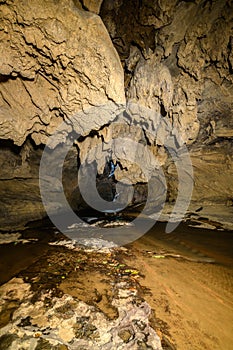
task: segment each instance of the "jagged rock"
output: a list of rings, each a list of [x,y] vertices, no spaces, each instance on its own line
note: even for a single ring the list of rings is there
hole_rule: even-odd
[[[154,50],[156,46],[156,30],[159,28],[169,24],[172,20],[174,8],[177,2],[168,0],[160,1],[157,0],[152,2],[150,0],[146,0],[142,2],[138,0],[122,0],[118,1],[104,0],[101,9],[100,14],[120,55],[123,60],[129,57],[130,47],[131,43],[133,43],[143,51],[143,55],[147,55],[150,50]]]
[[[88,119],[88,115],[78,121],[77,131],[88,132],[109,122],[114,116],[114,112],[118,109],[117,105],[124,103],[123,73],[118,56],[113,47],[107,32],[99,16],[77,9],[72,1],[61,1],[57,3],[50,0],[40,2],[33,0],[29,7],[25,1],[18,1],[2,3],[0,8],[2,23],[1,55],[0,72],[1,77],[0,92],[1,117],[0,138],[13,140],[15,144],[22,145],[29,134],[36,144],[46,143],[48,137],[63,120],[69,120],[83,108],[88,106],[109,104],[109,113],[97,119]]]
[[[223,204],[227,205],[227,203],[233,196],[233,188],[232,184],[233,172],[232,143],[227,141],[224,142],[216,143],[210,146],[207,145],[201,148],[194,148],[190,153],[194,174],[195,185],[193,190],[192,199],[193,202],[192,207],[196,202],[196,208],[200,202],[203,206],[213,204],[211,205]],[[169,185],[173,189],[170,189],[170,201],[175,200],[172,195],[178,191],[178,187],[177,178],[174,176],[175,172],[175,165],[171,163],[168,167]]]
[[[101,1],[80,0],[55,2],[48,0],[39,3],[33,0],[29,8],[24,1],[2,1],[0,7],[3,26],[1,44],[3,48],[0,66],[0,139],[13,140],[14,144],[8,141],[1,142],[3,151],[0,155],[1,175],[0,190],[2,203],[0,225],[9,228],[43,216],[45,212],[41,202],[38,181],[39,162],[42,152],[41,144],[45,143],[60,122],[66,120],[69,130],[60,133],[58,140],[50,146],[56,149],[57,143],[66,141],[67,131],[73,130],[68,121],[74,116],[78,133],[83,135],[75,141],[75,146],[65,160],[63,184],[68,201],[75,208],[83,205],[77,181],[77,165],[85,161],[90,165],[95,165],[99,176],[97,181],[100,192],[109,200],[113,199],[116,185],[103,174],[107,162],[112,159],[118,166],[114,174],[116,180],[122,180],[125,187],[121,190],[128,199],[127,187],[131,182],[137,189],[135,195],[129,199],[130,204],[146,200],[145,187],[149,177],[155,181],[154,197],[160,205],[166,189],[160,175],[161,165],[166,171],[169,202],[174,201],[177,195],[176,170],[164,145],[172,148],[176,143],[179,148],[183,141],[189,148],[194,168],[194,184],[193,201],[202,203],[204,198],[211,203],[218,201],[226,204],[232,197],[232,192],[219,169],[219,162],[227,159],[228,168],[224,170],[227,177],[231,175],[232,161],[230,146],[233,135],[232,128],[233,90],[232,83],[233,49],[231,28],[232,18],[232,2],[228,0],[214,2],[201,0],[191,1],[142,1],[137,0]],[[124,103],[123,71],[119,59],[100,17],[96,15],[99,11],[119,55],[125,71],[125,87],[127,99],[127,108],[124,114],[115,118],[121,109],[119,105]],[[116,140],[128,138],[134,142],[123,147],[122,142],[116,147]],[[54,192],[59,189],[60,183],[54,178]],[[145,146],[151,153],[143,154],[141,145]],[[55,198],[53,204],[54,211],[60,208]],[[90,108],[100,104],[105,105],[103,109]],[[136,153],[140,164],[131,160]],[[212,177],[206,175],[207,163]],[[51,160],[50,167],[55,167],[55,162]],[[51,171],[50,180],[55,172]]]
[[[58,298],[51,295],[51,291],[46,294],[44,292],[39,299],[33,304],[31,300],[33,293],[29,296],[27,292],[29,285],[25,283],[20,279],[10,281],[0,288],[0,293],[9,293],[8,299],[4,298],[1,306],[7,308],[12,296],[17,295],[17,282],[25,294],[21,294],[21,303],[11,316],[11,320],[5,327],[0,330],[0,341],[5,350],[9,350],[23,347],[25,349],[43,349],[66,350],[87,349],[91,348],[96,350],[125,349],[139,350],[138,344],[144,343],[145,348],[151,348],[155,350],[162,350],[160,339],[154,330],[150,325],[149,319],[151,312],[150,306],[144,301],[137,296],[137,290],[132,294],[132,288],[125,282],[118,283],[114,285],[115,294],[112,303],[118,312],[113,319],[108,319],[104,312],[94,305],[90,305],[68,294],[64,294],[62,297]],[[50,307],[45,305],[50,301]]]
[[[55,2],[51,0],[38,1],[33,0],[28,7],[27,1],[9,1],[0,3],[0,13],[2,26],[0,48],[1,53],[0,68],[0,129],[1,149],[0,159],[1,169],[0,175],[1,211],[0,225],[9,228],[19,226],[30,220],[38,219],[46,215],[41,201],[38,178],[39,174],[39,164],[43,148],[40,144],[45,144],[49,137],[64,119],[67,123],[66,130],[62,132],[56,143],[64,142],[68,133],[75,127],[77,134],[87,135],[92,129],[98,129],[111,121],[115,117],[125,100],[123,71],[117,53],[99,16],[76,7],[73,1],[65,1]],[[74,147],[70,161],[66,160],[66,168],[65,172],[73,182],[72,174],[77,167],[77,151]],[[84,5],[95,12],[102,2],[84,1]],[[93,113],[86,113],[93,106],[104,105],[97,114],[98,106]],[[70,182],[67,188],[69,199],[71,187]]]
[[[194,190],[192,200],[201,204],[205,201],[213,204],[217,202],[226,203],[232,196],[230,176],[232,167],[231,147],[232,137],[232,88],[232,30],[231,25],[233,17],[232,2],[227,0],[221,1],[165,1],[152,3],[148,1],[121,1],[114,4],[108,0],[104,0],[101,9],[101,15],[121,58],[125,65],[127,99],[131,98],[144,106],[151,108],[163,117],[168,117],[173,129],[177,130],[179,135],[189,147],[194,170]],[[177,184],[174,186],[176,175],[176,167],[166,163],[168,186],[168,199],[174,201],[177,194]],[[144,125],[145,133],[150,131],[150,125]],[[227,158],[227,170],[224,165],[224,173],[220,169],[225,163]],[[118,18],[113,15],[114,11],[120,14]],[[166,136],[166,129],[161,134]],[[155,142],[159,143],[158,134]],[[125,38],[121,42],[118,38]],[[164,95],[164,86],[167,90]],[[164,83],[160,76],[164,77]]]
[[[191,155],[195,178],[195,185],[192,200],[199,202],[201,197],[203,203],[207,202],[212,203],[223,203],[227,205],[227,200],[233,198],[233,188],[232,184],[233,174],[233,147],[232,143],[226,142],[222,142],[211,146],[208,146],[203,149],[199,149],[191,151]]]
[[[168,68],[164,65],[158,62],[157,55],[152,55],[148,60],[142,59],[138,63],[135,69],[130,85],[128,92],[128,100],[132,101],[138,104],[153,110],[154,113],[160,115],[164,116],[169,110],[171,106],[173,95],[173,85],[170,72]]]

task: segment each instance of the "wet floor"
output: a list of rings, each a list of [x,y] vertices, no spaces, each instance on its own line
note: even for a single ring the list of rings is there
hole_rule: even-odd
[[[126,260],[127,265],[132,266],[140,271],[142,276],[139,282],[145,289],[145,297],[156,313],[154,324],[157,331],[163,333],[164,344],[170,344],[169,349],[188,350],[201,350],[205,349],[218,350],[231,350],[233,342],[233,238],[233,232],[227,231],[209,230],[191,227],[183,223],[172,233],[165,234],[165,223],[157,223],[151,230],[135,242],[126,245],[127,249],[133,253]],[[4,283],[16,276],[22,271],[26,271],[37,262],[44,259],[59,248],[49,246],[49,242],[65,238],[55,228],[46,222],[40,222],[39,226],[34,225],[21,233],[24,241],[0,245],[0,284]],[[63,254],[67,254],[64,248]]]
[[[186,223],[180,224],[173,233],[165,233],[166,223],[156,223],[152,229],[136,241],[125,246],[130,248],[136,244],[142,249],[155,252],[175,258],[186,259],[190,261],[198,262],[219,264],[226,266],[230,269],[233,267],[233,231],[228,231],[210,230],[191,227]],[[42,221],[35,225],[20,233],[24,239],[29,239],[28,243],[14,243],[0,245],[0,283],[4,283],[20,271],[28,266],[45,254],[48,249],[48,242],[64,238],[48,221]],[[35,240],[30,243],[30,238]]]
[[[233,267],[233,231],[228,231],[210,230],[206,229],[194,228],[185,223],[179,225],[175,231],[171,233],[165,233],[166,224],[162,223],[157,223],[151,230],[137,241],[143,246],[143,245],[149,249],[155,249],[183,257],[198,262],[210,262],[218,264],[222,264],[226,266]]]
[[[233,232],[199,229],[191,227],[185,224],[180,225],[173,233],[169,234],[164,233],[165,225],[160,223],[138,240],[129,245],[135,257],[131,262],[138,269],[143,270],[144,278],[140,282],[147,292],[145,296],[146,300],[155,311],[156,317],[155,327],[158,332],[162,332],[167,344],[172,344],[172,349],[185,350],[231,350],[233,346]]]
[[[187,223],[180,224],[174,232],[170,233],[165,233],[165,223],[156,223],[156,225],[148,232],[136,241],[142,249],[172,256],[175,258],[186,258],[187,260],[206,263],[213,263],[226,266],[230,269],[233,268],[233,232],[227,231],[209,230],[190,227]],[[48,250],[48,242],[64,237],[51,225],[47,221],[43,227],[35,227],[21,232],[24,239],[35,239],[35,241],[24,243],[13,243],[0,245],[0,283],[4,283],[20,271],[24,269],[41,256]],[[135,243],[132,243],[125,246],[131,247]]]

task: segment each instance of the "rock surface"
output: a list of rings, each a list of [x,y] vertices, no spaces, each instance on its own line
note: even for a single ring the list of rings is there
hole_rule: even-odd
[[[152,207],[160,207],[165,195],[170,203],[175,202],[178,190],[177,171],[169,149],[176,153],[183,143],[187,145],[193,165],[194,177],[194,187],[192,202],[196,205],[231,205],[233,196],[232,187],[233,87],[232,72],[233,62],[232,27],[232,2],[227,0],[221,1],[156,1],[122,0],[114,2],[109,0],[99,1],[58,1],[46,0],[42,2],[32,1],[29,8],[26,1],[2,1],[0,6],[2,22],[1,38],[0,89],[0,143],[2,151],[0,155],[1,172],[0,176],[1,210],[0,226],[6,229],[18,227],[28,221],[43,217],[45,213],[40,196],[38,181],[39,163],[44,145],[61,121],[67,122],[67,130],[61,132],[53,148],[60,142],[64,142],[71,131],[70,121],[75,115],[76,141],[65,162],[63,183],[66,195],[73,208],[81,207],[83,203],[77,182],[77,168],[82,162],[94,167],[98,173],[97,184],[98,190],[106,200],[112,200],[121,192],[131,205],[141,203],[147,199],[147,181],[152,178],[151,195],[154,199]],[[105,166],[111,161],[118,165],[113,178],[109,179]],[[129,183],[138,189],[133,196],[128,196]],[[123,187],[117,192],[116,181],[123,181]],[[121,115],[125,100],[124,88],[126,92],[127,108]],[[58,204],[55,199],[53,205],[56,211]],[[56,178],[54,190],[59,188]],[[166,184],[163,177],[163,171],[166,177]],[[125,77],[125,86],[123,82],[123,73]],[[105,106],[101,109],[94,106]],[[112,41],[118,52],[113,48]]]
[[[19,279],[14,279],[2,286],[0,291],[2,299],[1,311],[7,308],[8,299],[7,294],[14,294],[15,302],[21,300],[21,304],[14,313],[12,321],[0,330],[0,346],[6,350],[17,349],[54,349],[80,350],[86,348],[111,350],[109,349],[147,349],[162,350],[160,340],[158,336],[148,323],[148,318],[150,314],[150,306],[145,302],[134,304],[135,296],[127,289],[127,285],[124,283],[115,286],[118,292],[118,297],[111,303],[117,308],[119,316],[114,320],[110,321],[103,313],[99,312],[96,308],[65,294],[60,298],[53,298],[52,305],[49,309],[45,304],[49,302],[50,294],[44,295],[34,304],[31,303],[32,294],[28,296],[28,289],[30,286]]]
[[[94,14],[77,9],[72,1],[55,3],[50,0],[46,0],[42,2],[32,1],[29,8],[26,2],[16,1],[1,4],[2,31],[0,72],[1,76],[1,139],[12,139],[16,145],[22,145],[29,134],[36,144],[46,143],[48,137],[63,120],[69,120],[82,109],[94,105],[103,105],[112,101],[109,111],[109,119],[79,120],[79,132],[88,132],[93,129],[98,128],[111,120],[110,116],[117,108],[117,104],[124,103],[123,75],[118,56],[113,47],[107,32],[100,18]]]
[[[0,4],[1,28],[1,36],[0,47],[1,54],[0,71],[0,104],[1,180],[0,184],[1,200],[1,226],[9,227],[13,224],[17,226],[30,220],[37,219],[45,215],[45,211],[41,202],[38,179],[39,171],[39,166],[43,145],[60,124],[65,121],[66,129],[59,137],[59,141],[65,142],[68,133],[72,131],[72,125],[77,134],[87,135],[92,129],[97,129],[113,120],[121,107],[125,102],[123,79],[123,72],[118,55],[100,18],[96,14],[79,9],[72,1],[58,1],[45,0],[41,2],[31,1],[29,7],[27,1],[5,1]],[[84,1],[84,5],[95,12],[102,2]],[[91,106],[106,106],[96,115],[85,113]],[[73,168],[77,166],[75,153],[73,159]]]
[[[106,0],[102,4],[101,15],[121,58],[125,71],[125,85],[128,99],[153,110],[163,118],[167,118],[174,129],[189,147],[194,173],[194,190],[192,199],[194,203],[213,205],[217,203],[227,204],[232,197],[232,113],[233,109],[232,52],[232,18],[233,10],[231,1],[184,1],[180,2],[172,1],[155,1],[152,5],[151,1],[120,1],[114,4],[110,1]],[[176,168],[165,156],[162,162],[165,166],[168,184],[168,199],[173,202],[177,196]],[[159,139],[158,134],[154,141],[158,144]],[[143,127],[150,131],[150,127]],[[117,11],[118,17],[113,14]]]
[[[1,324],[0,329],[0,348],[5,350],[22,349],[32,349],[36,350],[45,349],[63,350],[94,349],[133,349],[137,350],[147,349],[162,350],[160,338],[151,326],[152,313],[149,305],[139,296],[140,286],[137,282],[139,271],[133,269],[120,262],[122,251],[115,249],[102,252],[83,250],[80,246],[75,248],[70,247],[69,251],[57,247],[41,260],[34,263],[22,272],[23,278],[14,278],[1,286],[0,291],[1,300],[0,305]]]
[[[82,0],[84,1],[80,1],[84,9],[88,10],[89,11],[93,12],[97,14],[99,14],[102,2],[104,1],[102,0]]]

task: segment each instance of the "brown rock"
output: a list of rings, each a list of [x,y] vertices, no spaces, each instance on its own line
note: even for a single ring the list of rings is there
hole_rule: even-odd
[[[64,187],[69,202],[76,207],[81,206],[81,198],[76,179],[78,163],[87,160],[88,165],[97,164],[99,190],[103,193],[107,183],[110,200],[112,193],[112,181],[102,181],[105,165],[110,158],[119,165],[114,174],[116,179],[124,181],[124,196],[128,181],[137,187],[136,195],[128,201],[136,203],[145,200],[146,194],[145,187],[149,177],[154,177],[156,190],[153,195],[159,198],[155,203],[161,203],[165,189],[158,174],[159,167],[166,166],[168,182],[168,200],[173,201],[176,197],[177,189],[175,165],[169,163],[164,141],[170,133],[179,147],[182,142],[188,145],[193,163],[195,186],[192,199],[202,205],[204,200],[209,203],[229,203],[232,197],[231,180],[232,159],[231,155],[233,95],[232,73],[233,59],[231,24],[233,11],[231,1],[156,1],[122,0],[114,2],[109,0],[99,1],[59,1],[45,0],[39,3],[33,0],[29,9],[25,1],[4,2],[0,5],[3,27],[1,44],[3,48],[0,64],[0,138],[13,140],[18,147],[7,141],[3,141],[0,156],[1,173],[0,192],[2,200],[0,224],[10,227],[14,224],[41,217],[45,214],[41,202],[38,184],[38,170],[42,149],[37,145],[44,144],[60,122],[76,115],[77,131],[83,135],[66,159],[64,169]],[[125,82],[128,114],[116,119],[114,124],[109,124],[118,114],[120,104],[124,102],[123,73],[119,59],[100,18],[92,12],[100,12],[125,69]],[[113,147],[117,138],[132,139],[137,145],[125,147],[125,158],[120,153],[119,147]],[[86,114],[78,111],[100,104],[107,105],[105,109]],[[129,159],[135,153],[140,160],[139,165]],[[141,150],[140,144],[146,146],[151,152],[150,156]],[[64,142],[68,134],[64,131],[57,142]],[[59,205],[55,200],[53,204],[56,212]],[[54,188],[59,189],[59,183],[54,180]]]
[[[0,136],[2,149],[0,155],[1,170],[0,175],[1,211],[0,226],[7,228],[18,227],[28,221],[41,218],[46,214],[41,202],[39,186],[39,165],[42,149],[39,145],[45,144],[50,136],[61,122],[71,120],[75,116],[76,133],[88,134],[92,129],[99,129],[102,125],[110,122],[115,116],[121,105],[125,100],[124,93],[123,72],[120,61],[107,32],[99,16],[76,7],[72,1],[65,1],[55,2],[51,0],[36,1],[32,0],[29,7],[26,1],[2,2],[0,6],[0,12],[2,27],[0,46],[1,57],[0,62]],[[75,147],[71,152],[72,156],[66,160],[65,173],[73,181],[74,168],[77,167],[77,151]],[[97,114],[96,110],[90,114],[80,112],[84,107],[87,111],[93,105],[105,105],[104,109]],[[84,1],[84,5],[94,12],[100,7],[101,2]],[[68,181],[67,192],[68,199],[72,195],[74,184]],[[65,142],[67,133],[73,129],[67,126],[68,131],[61,134],[60,141]]]
[[[227,0],[212,2],[193,1],[173,2],[167,1],[157,2],[121,1],[114,5],[111,1],[105,0],[102,5],[101,14],[121,58],[126,60],[126,79],[127,97],[153,110],[169,120],[173,128],[177,130],[182,139],[189,147],[194,170],[194,190],[192,199],[202,205],[203,201],[214,204],[218,202],[227,203],[232,196],[232,159],[231,155],[233,95],[232,72],[232,28],[231,24],[233,19],[232,2]],[[175,200],[177,192],[177,183],[175,186],[176,169],[174,164],[169,166],[167,175],[168,185],[168,199]],[[154,141],[149,136],[151,118],[148,115],[143,126],[150,143]],[[166,130],[161,130],[155,141],[159,145],[159,135],[162,141],[167,134]],[[139,108],[137,122],[143,122]],[[113,15],[115,9],[120,15],[120,19]],[[125,38],[121,43],[119,38]],[[143,24],[148,27],[142,29]],[[162,164],[166,161],[164,157]]]
[[[131,337],[132,337],[132,334],[130,330],[125,329],[125,330],[118,331],[120,332],[118,334],[121,339],[126,343],[128,343],[129,342]]]
[[[101,117],[97,120],[79,120],[78,131],[85,129],[88,133],[92,128],[97,128],[109,121],[111,113],[117,109],[117,104],[124,103],[123,74],[119,59],[113,47],[107,32],[100,18],[93,14],[79,10],[73,5],[72,1],[62,1],[58,3],[48,0],[40,2],[33,0],[29,8],[26,1],[14,1],[13,3],[1,4],[2,31],[0,72],[1,76],[0,93],[1,116],[0,125],[0,139],[13,139],[15,144],[22,145],[29,134],[36,144],[45,143],[48,135],[51,135],[59,123],[72,117],[85,106],[107,104],[109,100],[113,102],[109,103],[109,114]]]

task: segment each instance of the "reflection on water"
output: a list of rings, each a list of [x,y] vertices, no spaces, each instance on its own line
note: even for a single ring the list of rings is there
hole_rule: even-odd
[[[165,233],[166,223],[156,223],[150,231],[136,241],[136,243],[131,243],[127,245],[128,247],[137,244],[143,249],[152,250],[158,253],[163,253],[177,255],[198,262],[212,262],[231,267],[233,266],[233,231],[222,231],[201,229],[190,227],[186,224],[181,224],[174,232],[169,234]],[[26,239],[34,239],[33,241],[25,244],[20,243],[0,244],[0,283],[4,283],[19,272],[20,270],[24,269],[48,251],[48,242],[65,238],[51,224],[46,221],[40,221],[38,226],[32,227],[27,230],[21,232],[21,238]],[[117,220],[121,227],[124,220],[131,221],[133,219],[128,216],[124,218],[122,217],[115,218],[107,217],[96,218],[92,221],[96,227],[99,221],[100,227],[115,225]],[[85,218],[88,223],[88,215]]]
[[[156,329],[166,335],[166,344],[176,344],[179,350],[196,349],[230,350],[232,346],[232,319],[233,257],[233,232],[192,228],[183,223],[171,234],[165,234],[166,223],[156,223],[152,229],[139,239],[127,245],[123,263],[138,270],[142,276],[137,280],[145,291],[145,297],[152,309],[156,310],[156,316],[154,320]],[[54,257],[58,256],[60,251],[69,262],[72,252],[65,247],[59,247],[48,243],[57,243],[66,239],[56,228],[46,221],[41,221],[36,226],[36,222],[28,229],[14,235],[15,242],[9,243],[9,235],[5,236],[7,244],[0,244],[0,284],[5,283],[20,272],[25,278],[33,272],[36,276],[43,270],[46,276],[48,269],[46,262],[53,252]],[[134,226],[128,223],[133,220],[134,214],[125,216],[111,217],[88,215],[84,216],[86,222],[85,229],[91,222],[93,229],[115,226],[132,228]],[[57,284],[57,274],[48,274],[48,278],[42,283]],[[67,230],[77,229],[82,231],[82,226],[73,223]],[[105,242],[93,238],[94,244],[98,245]],[[82,272],[85,281],[86,270],[78,270],[77,275]],[[160,255],[169,256],[165,259],[154,259]],[[99,272],[99,267],[94,258],[95,269]],[[71,265],[65,264],[68,273]],[[91,285],[95,283],[95,279],[91,279]],[[59,269],[58,276],[62,273]],[[124,233],[129,232],[125,228]],[[175,347],[164,347],[170,349]],[[57,267],[55,263],[55,268],[56,273]]]
[[[151,249],[159,249],[176,254],[179,254],[197,261],[209,262],[214,261],[215,263],[233,266],[233,231],[224,231],[201,229],[191,227],[184,223],[179,225],[175,231],[169,234],[165,233],[166,223],[157,223],[150,231],[138,240],[140,244]]]

